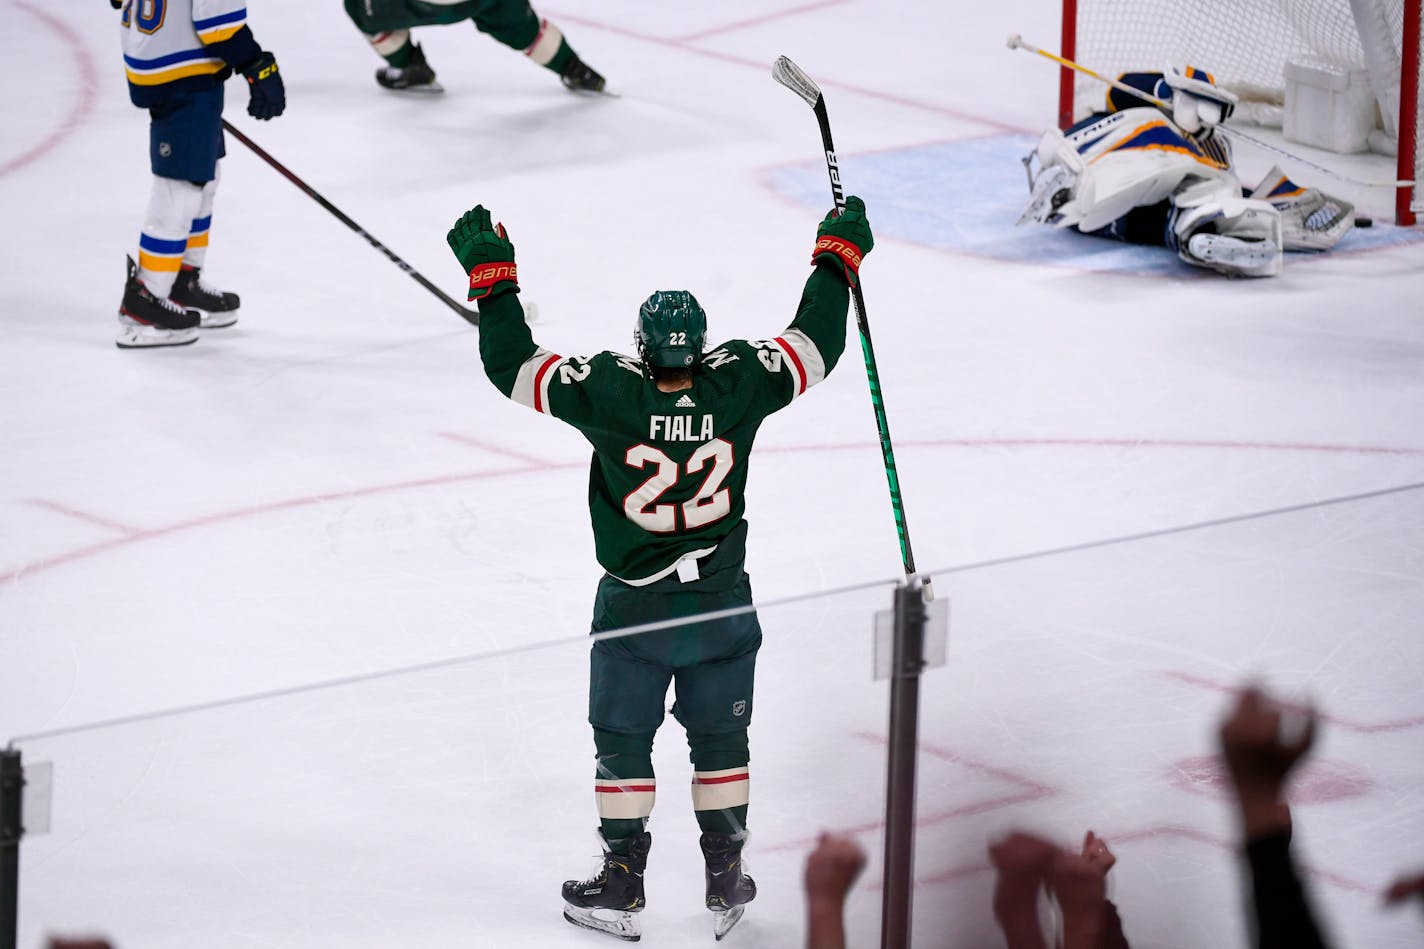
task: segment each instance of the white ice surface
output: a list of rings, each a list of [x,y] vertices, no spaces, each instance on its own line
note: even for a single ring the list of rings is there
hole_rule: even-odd
[[[594,845],[584,637],[597,573],[585,507],[587,448],[574,432],[501,399],[479,369],[475,330],[236,141],[229,138],[207,277],[244,295],[241,323],[178,351],[120,352],[111,344],[122,277],[147,201],[146,117],[126,101],[115,16],[101,0],[1,0],[0,205],[5,211],[0,298],[0,740],[470,656],[488,657],[355,684],[20,742],[26,762],[54,762],[53,830],[23,842],[20,945],[37,948],[46,933],[103,931],[122,948],[609,946],[559,918],[558,882],[587,872]],[[370,79],[378,62],[336,4],[258,2],[250,23],[281,61],[290,108],[270,124],[247,119],[241,83],[229,83],[228,118],[448,294],[464,295],[443,235],[457,214],[482,201],[511,229],[539,340],[566,353],[626,347],[636,306],[653,288],[690,287],[708,307],[715,337],[770,335],[790,318],[828,190],[811,110],[769,78],[775,55],[790,54],[826,91],[848,190],[866,195],[878,239],[863,276],[918,561],[938,569],[1424,481],[1424,242],[1388,244],[1289,262],[1280,279],[1236,284],[1151,259],[1152,277],[1027,249],[1043,236],[1001,228],[1024,192],[1017,167],[982,162],[978,144],[1033,134],[1053,120],[1055,67],[1003,46],[1009,32],[1051,48],[1059,14],[1047,0],[978,5],[874,2],[671,4],[566,2],[544,9],[622,98],[578,99],[517,55],[461,25],[420,34],[447,95],[417,102],[382,93]],[[1300,856],[1341,946],[1417,946],[1424,921],[1379,907],[1379,889],[1424,862],[1424,495],[1416,491],[1004,566],[943,574],[935,585],[954,605],[948,665],[924,678],[915,945],[993,947],[985,841],[1014,826],[1072,841],[1090,826],[1116,846],[1115,893],[1134,947],[1243,945],[1233,822],[1209,757],[1227,689],[1254,674],[1330,715],[1297,805]],[[727,946],[793,947],[802,941],[801,863],[819,828],[855,831],[873,855],[849,908],[854,946],[877,944],[886,687],[870,679],[870,613],[889,604],[889,584],[763,609],[749,859],[762,893]],[[750,571],[763,603],[896,577],[899,561],[860,357],[854,340],[830,380],[764,427],[749,489]],[[709,944],[683,740],[674,722],[660,733],[645,946]],[[1390,195],[1350,193],[1383,226]],[[1244,153],[1242,165],[1261,173],[1276,156]]]

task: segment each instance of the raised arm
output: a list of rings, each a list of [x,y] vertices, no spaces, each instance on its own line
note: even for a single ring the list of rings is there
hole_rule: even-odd
[[[862,199],[851,195],[842,214],[832,210],[819,225],[811,262],[815,267],[806,282],[796,315],[789,327],[772,342],[795,368],[796,385],[793,397],[823,379],[835,366],[844,350],[849,306],[849,288],[856,285],[860,263],[873,246],[874,242]]]
[[[505,396],[515,398],[515,388],[522,369],[540,351],[534,342],[517,297],[519,291],[514,247],[502,224],[492,224],[489,211],[480,204],[458,219],[447,235],[447,243],[469,277],[468,299],[477,302],[480,313],[479,351],[487,376]]]

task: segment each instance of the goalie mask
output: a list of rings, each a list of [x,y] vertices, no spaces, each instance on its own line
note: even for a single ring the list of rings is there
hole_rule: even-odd
[[[653,293],[640,307],[635,330],[635,344],[640,358],[649,368],[692,368],[701,361],[706,340],[706,315],[694,296],[688,291],[659,291]]]

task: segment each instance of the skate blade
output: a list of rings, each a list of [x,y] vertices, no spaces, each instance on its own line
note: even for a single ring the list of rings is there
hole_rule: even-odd
[[[611,90],[606,87],[600,90],[596,90],[584,88],[572,88],[564,85],[564,89],[576,96],[590,98],[603,98],[618,99],[622,98],[621,93]]]
[[[234,325],[238,320],[238,311],[231,311],[211,312],[199,310],[200,318],[200,328],[207,329],[225,328]]]
[[[166,330],[125,321],[115,341],[117,347],[123,349],[136,349],[166,347],[189,345],[198,339],[198,328],[178,330]]]
[[[745,910],[745,905],[739,905],[725,911],[714,911],[714,919],[713,924],[714,936],[717,941],[721,941],[741,919]]]
[[[626,941],[635,942],[641,939],[640,925],[635,913],[608,909],[585,909],[566,903],[564,909],[564,918],[573,925],[604,933]]]
[[[382,86],[383,90],[399,95],[416,97],[438,95],[445,93],[444,87],[438,81],[425,84],[397,88],[393,87]]]

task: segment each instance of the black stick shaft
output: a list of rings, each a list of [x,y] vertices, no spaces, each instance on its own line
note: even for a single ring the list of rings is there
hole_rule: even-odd
[[[902,558],[902,565],[907,578],[914,576],[916,569],[889,428],[860,280],[856,280],[852,293],[859,334],[888,484]],[[824,97],[818,94],[813,107],[820,129],[834,201],[838,212],[845,209],[845,200]],[[934,596],[927,576],[922,582],[926,601]]]
[[[323,196],[258,145],[252,139],[223,119],[223,127],[258,156],[352,230],[381,252],[406,274],[428,290],[471,325],[479,326],[478,313],[470,310],[450,297]]]
[[[23,831],[22,798],[24,783],[24,774],[20,752],[12,748],[0,749],[0,949],[16,949],[18,928],[19,853]]]

